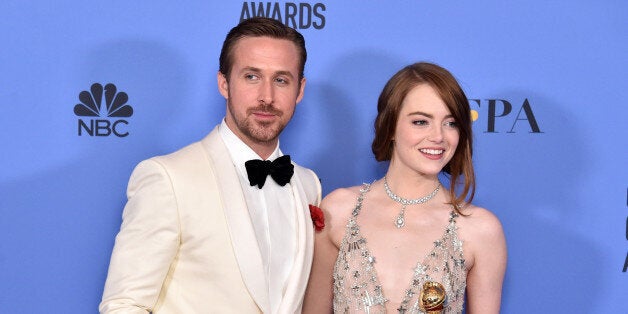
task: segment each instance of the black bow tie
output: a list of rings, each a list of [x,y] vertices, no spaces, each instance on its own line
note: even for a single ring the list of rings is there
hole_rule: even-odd
[[[273,179],[276,182],[281,186],[286,185],[290,180],[294,172],[294,167],[291,163],[289,155],[284,155],[271,162],[270,160],[258,160],[260,159],[250,160],[245,162],[245,167],[247,171],[248,178],[251,186],[257,185],[261,189],[265,183],[267,175],[270,175]]]

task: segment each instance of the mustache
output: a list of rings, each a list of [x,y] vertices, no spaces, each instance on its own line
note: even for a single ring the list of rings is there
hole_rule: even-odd
[[[262,104],[255,107],[247,109],[247,113],[251,114],[254,112],[261,112],[268,113],[279,116],[283,115],[283,112],[276,108],[271,104]]]

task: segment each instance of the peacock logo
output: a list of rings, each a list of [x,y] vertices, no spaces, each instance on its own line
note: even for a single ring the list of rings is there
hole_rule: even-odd
[[[78,123],[78,135],[82,136],[84,132],[90,136],[108,136],[113,134],[119,137],[127,137],[129,133],[120,131],[120,124],[128,125],[128,121],[121,119],[112,120],[112,118],[127,118],[133,116],[133,108],[127,104],[129,98],[126,92],[118,92],[117,87],[110,82],[103,87],[100,83],[95,83],[91,85],[90,91],[81,91],[78,96],[80,103],[74,106],[74,114],[80,117],[98,117],[102,119],[86,119],[87,121],[79,118]]]
[[[117,87],[111,83],[106,84],[105,87],[98,83],[94,83],[91,87],[90,91],[81,91],[79,95],[80,104],[77,104],[74,108],[74,113],[78,116],[88,116],[103,117],[102,106],[103,94],[104,94],[106,117],[129,117],[133,115],[133,110],[131,106],[126,104],[128,100],[128,95],[124,92],[117,93]]]

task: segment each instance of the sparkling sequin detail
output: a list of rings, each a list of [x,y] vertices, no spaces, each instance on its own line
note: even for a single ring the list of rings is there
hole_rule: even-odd
[[[334,297],[333,304],[335,313],[366,313],[371,314],[386,313],[385,304],[388,300],[384,295],[375,270],[376,259],[368,249],[366,240],[360,233],[360,228],[356,221],[357,217],[362,209],[362,204],[366,194],[370,189],[370,184],[364,184],[348,222],[346,228],[334,269]],[[426,281],[433,281],[440,282],[445,288],[447,296],[443,313],[462,313],[466,283],[466,271],[462,247],[462,241],[458,239],[456,222],[457,214],[452,211],[443,237],[434,242],[434,247],[424,260],[418,262],[413,273],[413,277],[397,311],[399,313],[424,313],[420,308],[418,299],[421,288]]]

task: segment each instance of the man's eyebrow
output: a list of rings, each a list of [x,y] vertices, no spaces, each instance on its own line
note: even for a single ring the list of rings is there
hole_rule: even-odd
[[[242,68],[242,72],[250,71],[253,72],[257,73],[261,73],[262,71],[260,68],[249,66]],[[281,70],[273,73],[273,75],[283,75],[287,76],[291,78],[294,78],[293,74],[289,71],[285,70]]]
[[[284,75],[289,77],[292,78],[294,77],[292,73],[289,71],[278,71],[274,73],[277,75]]]
[[[243,68],[242,67],[242,72],[252,71],[253,72],[261,72],[261,70],[260,69],[255,67],[248,66]]]

